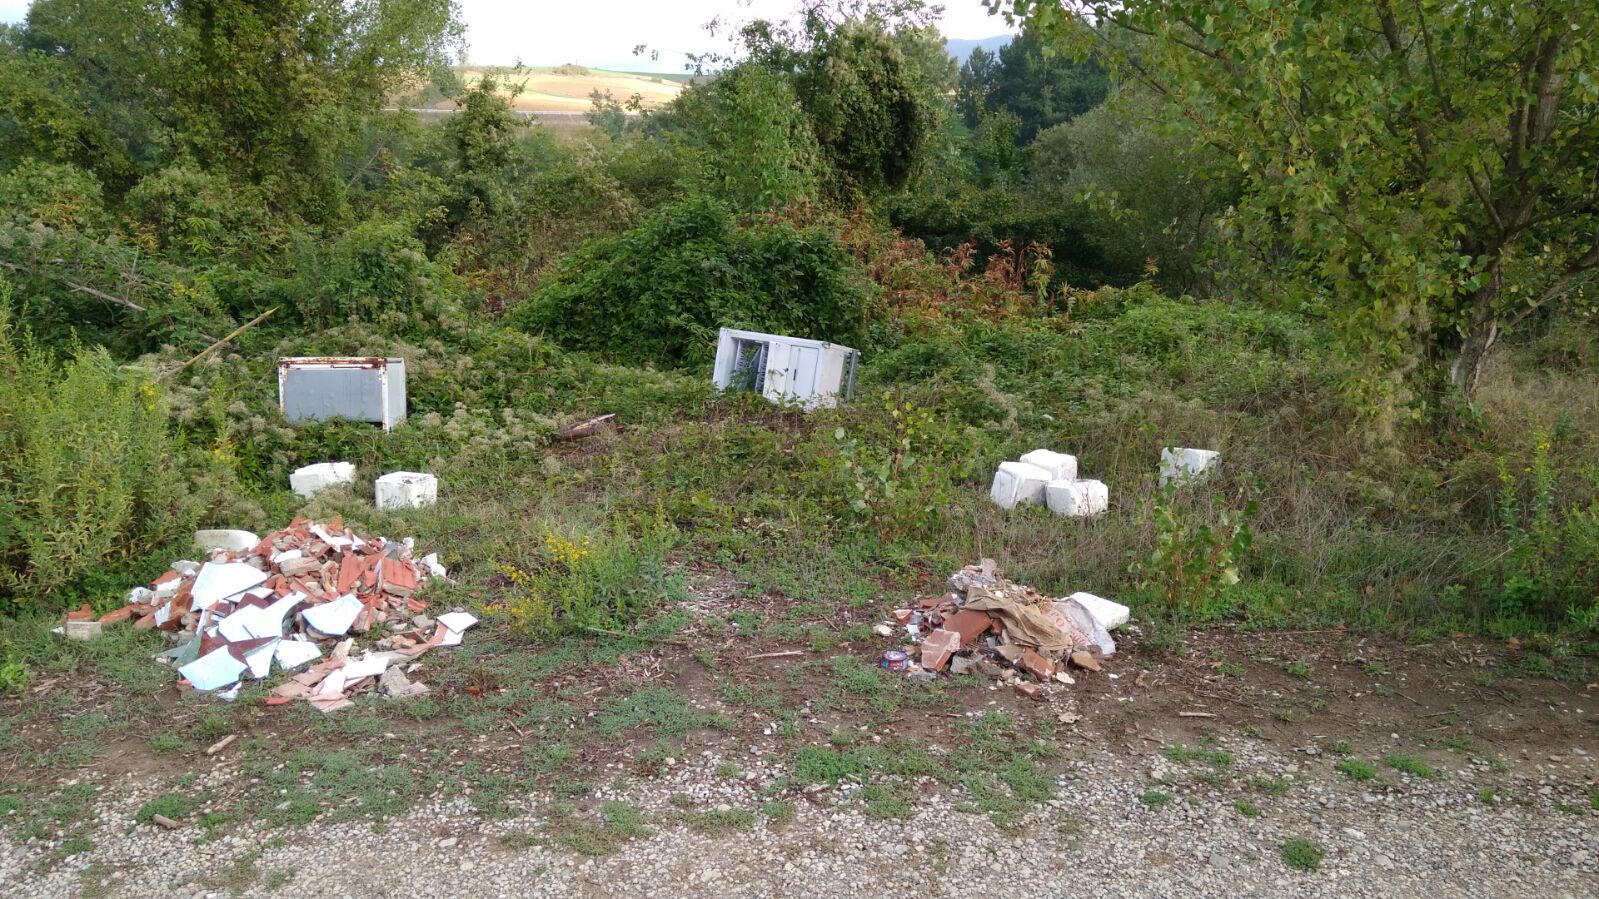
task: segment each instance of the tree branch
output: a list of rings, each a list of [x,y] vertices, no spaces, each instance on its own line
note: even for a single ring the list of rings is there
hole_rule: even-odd
[[[61,282],[75,292],[85,293],[130,310],[143,313],[147,311],[144,307],[132,301],[112,295],[89,286],[78,284],[58,275],[46,272],[40,272],[0,259],[0,266],[13,271],[24,272],[30,272],[52,278]]]

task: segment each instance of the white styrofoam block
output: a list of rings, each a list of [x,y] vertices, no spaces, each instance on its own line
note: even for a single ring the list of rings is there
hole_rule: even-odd
[[[218,549],[239,552],[251,549],[260,543],[260,538],[252,532],[234,529],[205,529],[194,532],[194,542],[207,552]]]
[[[1061,480],[1076,480],[1078,470],[1078,462],[1075,456],[1044,449],[1037,449],[1021,456],[1019,462],[1034,465],[1050,473],[1050,481]]]
[[[387,474],[376,479],[374,486],[376,506],[381,509],[417,508],[432,505],[437,501],[438,478],[431,474],[400,471]]]
[[[1087,592],[1075,592],[1067,598],[1075,601],[1087,609],[1106,630],[1113,630],[1128,622],[1130,615],[1129,607]]]
[[[1057,480],[1048,484],[1046,490],[1046,500],[1049,507],[1056,515],[1067,517],[1087,517],[1104,513],[1108,507],[1108,488],[1104,483],[1096,480]]]
[[[310,465],[299,468],[290,475],[291,489],[299,496],[309,499],[322,489],[339,484],[354,483],[355,465],[347,462],[330,462]]]
[[[1189,448],[1167,447],[1162,449],[1160,464],[1160,485],[1164,486],[1173,481],[1186,481],[1199,480],[1220,464],[1221,454],[1216,451]]]
[[[991,500],[1004,509],[1009,509],[1020,503],[1038,503],[1042,501],[1045,488],[1050,479],[1048,472],[1036,466],[1024,463],[1007,461],[1000,464],[991,486]]]

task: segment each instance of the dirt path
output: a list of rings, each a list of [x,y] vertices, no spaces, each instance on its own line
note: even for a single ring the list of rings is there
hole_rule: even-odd
[[[1216,630],[1192,635],[1183,655],[1150,652],[1133,631],[1106,668],[1033,702],[973,676],[922,688],[869,666],[882,641],[869,635],[874,611],[791,602],[703,585],[658,639],[532,647],[488,626],[454,655],[429,655],[425,677],[435,690],[425,705],[365,701],[337,716],[175,698],[169,684],[104,660],[40,678],[29,700],[0,703],[0,892],[20,896],[851,896],[877,894],[944,896],[1599,896],[1599,686],[1527,676],[1528,658],[1512,649],[1459,638],[1422,646],[1337,632],[1251,634]],[[238,739],[213,757],[202,749],[227,732]],[[152,823],[156,811],[176,820],[173,830]]]

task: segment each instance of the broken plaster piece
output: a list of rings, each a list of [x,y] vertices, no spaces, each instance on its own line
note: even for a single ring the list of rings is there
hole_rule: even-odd
[[[241,593],[261,584],[269,578],[266,572],[245,563],[225,563],[207,562],[200,568],[192,588],[192,608],[197,609],[209,609],[218,602]]]
[[[302,612],[301,616],[307,625],[319,632],[331,636],[342,636],[347,633],[356,618],[364,608],[362,602],[352,594],[346,594],[333,601],[313,606]]]
[[[202,692],[212,692],[236,683],[247,667],[245,663],[235,658],[226,646],[218,648],[183,666],[179,670],[180,675],[196,689]]]
[[[308,641],[301,640],[283,639],[277,644],[274,655],[280,667],[284,670],[290,670],[320,657],[322,652],[316,644]]]

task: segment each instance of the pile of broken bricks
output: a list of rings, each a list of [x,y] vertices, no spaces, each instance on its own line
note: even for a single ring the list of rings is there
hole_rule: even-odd
[[[1042,700],[1048,684],[1074,684],[1068,667],[1100,671],[1102,661],[1117,651],[1111,631],[1127,621],[1129,608],[1082,591],[1057,600],[1002,577],[993,561],[986,559],[979,565],[967,565],[949,577],[949,593],[921,599],[911,608],[896,609],[892,615],[912,642],[902,650],[886,651],[882,666],[904,671],[913,679],[930,680],[946,669],[953,675],[975,673],[1013,686],[1020,695]],[[892,636],[894,627],[885,623],[876,630],[881,636]]]
[[[175,645],[156,656],[178,667],[180,689],[235,699],[244,679],[267,679],[275,665],[282,672],[310,665],[272,690],[269,706],[301,699],[326,712],[349,705],[348,696],[375,689],[387,696],[412,696],[427,692],[427,685],[410,681],[416,658],[434,647],[458,645],[476,619],[460,609],[429,619],[424,602],[414,595],[430,578],[447,574],[434,555],[413,559],[412,542],[362,538],[336,518],[324,525],[298,517],[289,526],[259,539],[245,531],[201,532],[214,538],[206,562],[179,561],[147,587],[133,588],[127,605],[97,619],[101,626],[132,619],[134,628],[166,631]],[[355,656],[353,634],[373,637],[374,648]]]

